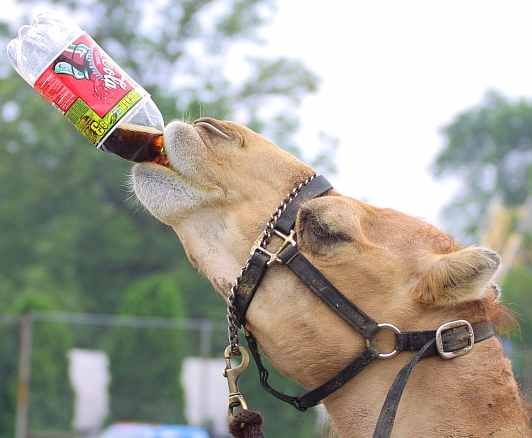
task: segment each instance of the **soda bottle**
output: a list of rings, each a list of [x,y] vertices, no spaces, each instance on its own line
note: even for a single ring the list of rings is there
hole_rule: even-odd
[[[91,37],[70,20],[54,14],[46,13],[35,16],[31,25],[22,26],[18,32],[18,36],[7,45],[8,58],[18,73],[38,92],[64,115],[87,140],[99,149],[116,154],[125,159],[138,162],[151,161],[167,164],[164,149],[163,135],[164,123],[161,113],[147,92],[124,72]]]

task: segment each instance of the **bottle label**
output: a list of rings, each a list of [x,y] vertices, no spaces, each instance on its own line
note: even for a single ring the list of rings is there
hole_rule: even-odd
[[[84,33],[73,41],[44,71],[36,80],[34,87],[43,97],[59,109],[74,125],[78,131],[92,143],[99,146],[122,118],[147,94],[145,90],[133,81],[104,51],[90,36]]]

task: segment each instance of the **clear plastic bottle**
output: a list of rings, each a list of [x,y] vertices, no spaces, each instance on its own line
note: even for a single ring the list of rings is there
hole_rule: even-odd
[[[8,58],[16,70],[30,85],[69,119],[80,133],[99,149],[114,153],[130,161],[165,161],[163,137],[164,122],[161,113],[147,92],[127,75],[91,38],[71,20],[54,14],[46,13],[35,16],[31,25],[21,26],[17,38],[10,41],[7,47]]]

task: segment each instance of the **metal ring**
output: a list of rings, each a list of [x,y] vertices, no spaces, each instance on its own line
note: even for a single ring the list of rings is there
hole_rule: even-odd
[[[400,329],[394,325],[389,323],[379,323],[377,325],[379,329],[378,331],[385,329],[392,331],[395,335],[395,345],[394,349],[390,352],[379,352],[375,350],[379,359],[386,359],[394,357],[399,351],[397,348],[397,338],[401,333]],[[367,348],[373,348],[371,344],[373,339],[374,339],[375,335],[370,339],[365,340]]]

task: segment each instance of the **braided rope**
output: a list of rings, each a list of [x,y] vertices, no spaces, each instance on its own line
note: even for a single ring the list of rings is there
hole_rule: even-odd
[[[241,282],[243,276],[249,267],[252,255],[250,255],[241,270],[230,290],[227,299],[227,311],[228,335],[228,339],[231,346],[231,350],[234,354],[239,355],[239,339],[238,334],[240,325],[237,314],[236,301],[236,294]],[[280,204],[271,216],[261,234],[260,245],[264,249],[270,242],[277,222],[288,206],[298,195],[302,188],[312,181],[317,175],[313,174],[297,185],[292,190],[284,200]]]
[[[236,438],[264,438],[262,430],[263,419],[259,412],[247,410],[242,410],[230,419],[229,428],[230,433]]]

